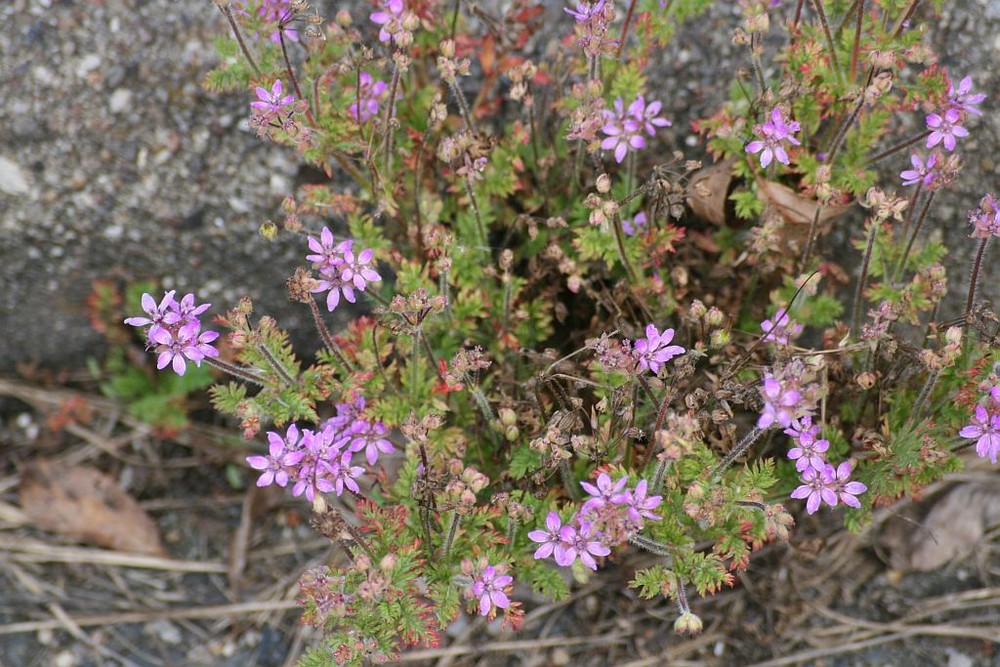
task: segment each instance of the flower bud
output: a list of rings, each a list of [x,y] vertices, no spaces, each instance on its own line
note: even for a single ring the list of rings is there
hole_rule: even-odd
[[[596,188],[599,193],[603,194],[607,194],[611,189],[611,181],[610,177],[607,173],[603,173],[599,175],[596,181]]]
[[[706,324],[711,327],[717,327],[722,325],[725,321],[725,315],[721,310],[714,306],[708,310],[705,316]]]
[[[679,634],[697,634],[701,632],[703,628],[703,624],[700,617],[689,611],[682,614],[674,623],[674,631]]]
[[[729,343],[731,339],[730,332],[725,329],[717,329],[710,334],[710,346],[718,348],[723,347]]]
[[[387,572],[395,568],[397,563],[397,559],[396,555],[392,553],[388,553],[380,559],[379,567],[381,570]]]

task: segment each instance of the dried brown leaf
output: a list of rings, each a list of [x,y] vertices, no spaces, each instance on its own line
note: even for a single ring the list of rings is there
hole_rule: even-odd
[[[900,517],[887,523],[879,537],[879,543],[888,552],[890,566],[899,571],[931,571],[944,566],[950,562],[968,557],[989,528],[1000,522],[1000,484],[980,483],[959,484],[942,495],[927,500],[933,505],[926,511],[926,517],[917,520]]]
[[[24,512],[38,527],[72,538],[115,550],[166,557],[156,524],[132,497],[118,487],[113,479],[95,469],[83,466],[71,466],[49,459],[39,459],[25,466],[20,482],[20,500]]]
[[[725,224],[730,184],[733,180],[732,167],[735,162],[734,157],[701,169],[692,174],[687,192],[687,204],[695,215],[706,221],[720,226]]]

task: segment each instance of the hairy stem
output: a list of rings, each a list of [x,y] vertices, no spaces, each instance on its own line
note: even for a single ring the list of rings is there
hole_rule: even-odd
[[[326,347],[330,351],[345,370],[350,373],[354,371],[353,366],[346,357],[342,349],[331,334],[324,322],[320,311],[314,299],[309,299],[309,304],[314,323]]]
[[[973,306],[983,257],[989,241],[991,237],[989,236],[981,239],[977,253],[972,266],[969,290],[964,314],[967,322]]]
[[[931,133],[930,129],[925,131],[910,139],[898,143],[867,159],[863,166],[868,167],[880,161],[885,158],[901,151],[910,146],[920,142],[927,138]]]
[[[250,52],[244,40],[241,32],[232,14],[231,6],[227,3],[224,7],[220,5],[220,9],[224,14],[228,21],[244,57],[250,65],[253,70],[256,77],[262,77],[262,72]]]
[[[710,482],[713,483],[717,482],[721,475],[733,462],[744,454],[760,437],[765,432],[765,430],[755,426],[722,460],[711,472],[710,477]]]
[[[927,212],[934,199],[936,191],[931,190],[921,209],[913,230],[910,236],[903,254],[900,259],[894,272],[893,281],[895,283],[904,268],[914,242],[919,232],[926,217]]]
[[[452,511],[447,535],[443,547],[443,560],[447,562],[452,547],[461,521],[461,517],[457,511]]]
[[[869,230],[866,249],[864,255],[860,274],[854,298],[852,313],[851,327],[850,331],[855,335],[858,330],[862,297],[864,289],[866,285],[871,257],[878,228],[881,222],[878,218],[872,218],[869,225]]]
[[[214,368],[224,372],[235,378],[251,384],[266,387],[270,384],[266,379],[258,375],[256,371],[248,367],[242,367],[234,365],[216,358],[206,356],[203,361]]]
[[[280,23],[278,33],[281,50],[286,72],[293,85],[297,99],[306,101],[306,116],[310,124],[315,127],[316,122],[307,99],[303,94],[297,78],[292,67],[288,53],[284,33],[284,23]]]

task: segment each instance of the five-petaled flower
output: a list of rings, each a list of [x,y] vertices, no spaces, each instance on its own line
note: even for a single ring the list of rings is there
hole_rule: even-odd
[[[341,295],[350,303],[356,303],[355,290],[365,291],[369,283],[381,281],[380,275],[373,267],[374,254],[372,249],[365,249],[356,255],[353,249],[353,240],[336,241],[328,227],[324,227],[319,240],[309,236],[308,245],[312,253],[306,256],[321,276],[311,291],[315,293],[320,292],[327,292],[327,307],[331,312],[339,305]]]
[[[510,601],[504,590],[513,583],[513,576],[502,574],[493,565],[488,565],[483,570],[481,574],[475,577],[472,587],[472,595],[479,599],[478,607],[480,616],[488,616],[495,608],[507,609],[510,605]]]
[[[656,128],[671,126],[670,121],[658,115],[663,105],[658,100],[647,104],[642,94],[638,96],[625,110],[623,98],[619,97],[614,104],[614,110],[603,110],[607,123],[600,129],[607,137],[599,144],[603,150],[613,150],[616,162],[621,163],[630,149],[637,150],[645,147],[646,143],[642,135],[643,129],[650,136],[655,136]]]
[[[534,559],[542,559],[553,556],[557,564],[561,566],[570,565],[573,561],[574,557],[568,554],[566,550],[567,545],[563,541],[560,535],[562,524],[559,515],[553,511],[549,511],[545,522],[546,530],[537,529],[528,533],[529,539],[540,544],[533,554]]]
[[[962,111],[975,115],[982,115],[982,111],[975,106],[985,99],[986,95],[981,93],[975,94],[971,94],[972,84],[972,80],[970,76],[966,76],[961,80],[957,89],[955,88],[954,83],[949,84],[948,100],[949,105]]]
[[[963,120],[961,112],[956,108],[949,108],[943,115],[935,114],[929,114],[926,118],[927,129],[931,130],[925,147],[931,148],[941,143],[948,152],[954,151],[957,145],[956,137],[966,137],[970,133],[960,124]]]
[[[149,317],[129,317],[124,323],[138,327],[150,325],[146,333],[148,347],[158,353],[157,368],[161,370],[169,366],[179,375],[185,375],[188,360],[199,366],[205,358],[217,358],[220,352],[211,345],[220,335],[213,331],[202,331],[199,316],[209,308],[210,304],[196,304],[194,295],[189,293],[178,302],[174,297],[175,291],[168,291],[158,304],[150,294],[144,294],[141,301],[143,310]]]
[[[917,153],[912,153],[910,158],[913,169],[905,170],[900,173],[904,186],[913,185],[919,183],[926,186],[932,184],[937,176],[937,171],[935,168],[938,157],[937,153],[930,154],[926,160],[922,159]]]
[[[976,453],[981,458],[989,458],[992,464],[996,464],[1000,453],[1000,407],[995,404],[988,409],[982,405],[977,405],[969,423],[959,431],[959,435],[964,438],[976,439]],[[1000,397],[1000,391],[995,391],[996,396]]]
[[[683,347],[670,344],[674,336],[674,329],[669,328],[660,333],[654,324],[648,324],[645,331],[646,337],[635,342],[633,350],[633,354],[637,361],[639,368],[657,374],[662,366],[671,359],[685,352]]]
[[[305,451],[293,449],[299,440],[299,430],[294,423],[288,427],[285,439],[275,432],[268,432],[269,456],[250,456],[246,458],[248,464],[255,470],[263,471],[255,484],[259,487],[264,487],[274,483],[284,488],[289,480],[289,470],[294,468],[306,455]]]
[[[746,147],[746,152],[753,154],[760,153],[760,164],[762,168],[768,167],[774,159],[785,165],[790,165],[789,157],[784,146],[786,142],[793,145],[800,145],[799,141],[792,135],[800,130],[799,122],[784,119],[781,108],[776,106],[772,109],[768,122],[755,126],[754,133],[760,139],[749,142]]]
[[[270,91],[263,87],[258,86],[255,90],[258,100],[251,103],[251,107],[261,115],[273,114],[282,112],[285,108],[293,104],[295,100],[294,95],[282,95],[282,83],[280,79],[276,79],[273,84]]]
[[[780,308],[776,312],[773,319],[766,319],[761,322],[761,327],[765,335],[761,338],[763,342],[773,342],[782,345],[787,345],[791,339],[795,338],[802,332],[803,326],[791,320],[784,308]]]
[[[764,400],[764,406],[757,424],[757,428],[766,429],[775,424],[785,428],[790,427],[796,415],[798,404],[801,398],[801,393],[797,389],[787,388],[775,377],[767,375],[760,390],[761,395]]]

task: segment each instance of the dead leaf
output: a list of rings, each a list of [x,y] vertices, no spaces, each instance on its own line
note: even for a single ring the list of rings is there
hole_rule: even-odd
[[[131,496],[121,490],[111,478],[95,469],[82,466],[69,466],[50,459],[39,459],[27,465],[22,474],[20,486],[20,502],[25,513],[38,527],[66,536],[115,550],[159,556],[166,556],[156,524]]]
[[[692,174],[687,191],[687,204],[695,215],[706,221],[720,226],[725,224],[730,184],[733,180],[732,167],[735,162],[735,157],[723,161],[701,169]]]
[[[901,515],[886,522],[878,538],[879,545],[888,553],[890,566],[899,571],[930,571],[940,568],[953,561],[967,558],[990,527],[1000,523],[1000,483],[966,483],[957,485],[944,493],[917,504],[910,516]],[[920,510],[926,512],[924,519],[918,519]]]

